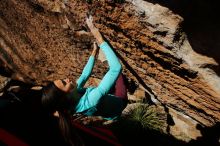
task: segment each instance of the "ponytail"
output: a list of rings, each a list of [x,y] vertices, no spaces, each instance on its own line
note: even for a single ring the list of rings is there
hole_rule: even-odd
[[[56,117],[58,117],[58,122],[60,131],[65,141],[71,146],[82,146],[84,145],[81,139],[74,128],[71,123],[71,121],[70,112],[69,114],[67,110],[70,110],[71,104],[67,97],[66,96],[65,92],[62,91],[55,86],[53,82],[52,82],[45,87],[43,89],[41,101],[42,105],[44,110],[51,115],[53,115],[57,110],[58,114]]]
[[[58,112],[59,114],[59,125],[60,131],[62,135],[66,142],[72,146],[82,146],[84,145],[82,141],[82,140],[73,127],[72,125],[71,127],[71,121],[70,117],[67,113],[63,112]]]

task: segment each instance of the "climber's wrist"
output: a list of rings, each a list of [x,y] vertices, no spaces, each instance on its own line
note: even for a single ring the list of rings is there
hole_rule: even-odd
[[[92,30],[91,31],[91,32],[95,38],[99,46],[103,41],[104,41],[102,36],[98,29],[97,28]]]
[[[96,38],[98,46],[100,46],[104,41],[105,40],[101,37],[102,38]]]

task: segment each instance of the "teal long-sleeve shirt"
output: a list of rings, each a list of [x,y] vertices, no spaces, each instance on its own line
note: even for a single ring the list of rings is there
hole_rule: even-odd
[[[109,45],[105,42],[103,42],[100,46],[106,57],[109,66],[109,70],[108,71],[103,78],[100,83],[97,87],[93,87],[83,88],[86,82],[91,74],[94,64],[95,60],[94,56],[90,56],[90,57],[86,65],[83,70],[82,74],[81,75],[77,81],[77,90],[79,93],[84,90],[84,94],[83,94],[75,108],[75,112],[82,112],[87,111],[86,114],[89,115],[93,115],[97,109],[96,108],[100,101],[102,97],[108,96],[107,95],[109,91],[116,81],[122,69],[122,67],[117,57]],[[114,98],[114,95],[108,95],[111,96],[110,100]]]

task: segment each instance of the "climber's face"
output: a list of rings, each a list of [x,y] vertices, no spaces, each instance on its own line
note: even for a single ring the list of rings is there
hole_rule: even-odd
[[[62,79],[61,81],[61,79],[57,80],[54,81],[55,86],[56,86],[61,90],[68,93],[72,91],[74,87],[72,81],[70,81],[67,77],[66,79]]]

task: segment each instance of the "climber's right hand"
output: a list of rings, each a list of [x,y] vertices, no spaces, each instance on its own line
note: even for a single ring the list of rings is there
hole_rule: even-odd
[[[87,25],[89,28],[91,32],[96,39],[98,44],[99,45],[104,42],[103,38],[101,34],[98,29],[94,26],[93,22],[93,18],[90,14],[88,17],[87,15],[86,21]]]

